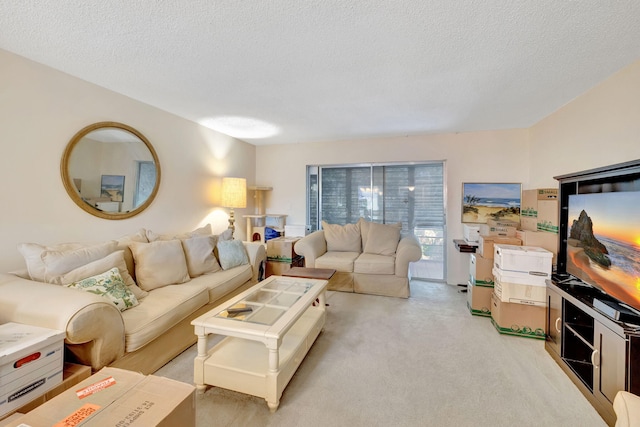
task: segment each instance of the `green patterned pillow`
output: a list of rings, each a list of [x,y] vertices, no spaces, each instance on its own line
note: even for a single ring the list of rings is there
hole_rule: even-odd
[[[65,285],[67,287],[74,288],[103,296],[113,302],[120,311],[124,311],[130,308],[137,306],[139,303],[135,295],[132,293],[124,282],[117,267],[115,267],[103,273]]]

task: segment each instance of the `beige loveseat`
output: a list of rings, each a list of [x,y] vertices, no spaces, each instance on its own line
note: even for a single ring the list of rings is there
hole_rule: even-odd
[[[406,298],[410,296],[409,278],[409,263],[419,261],[422,255],[420,246],[417,239],[414,235],[401,236],[401,224],[379,224],[361,219],[355,224],[338,225],[322,222],[322,229],[312,233],[297,241],[294,248],[297,254],[304,256],[305,267],[326,268],[335,269],[336,273],[329,283],[328,290],[335,290]]]
[[[95,244],[65,244],[49,247],[36,244],[22,244],[19,248],[26,261],[28,272],[0,274],[0,323],[17,322],[66,331],[65,360],[91,366],[94,371],[108,365],[149,374],[156,370],[197,341],[190,321],[255,283],[266,257],[264,246],[258,243],[245,243],[230,239],[226,232],[219,236],[212,235],[208,226],[180,236],[161,236],[146,230],[112,241]],[[106,295],[92,293],[105,283],[117,290]],[[68,283],[81,288],[87,286],[82,290],[63,285]],[[115,295],[116,301],[109,300]]]

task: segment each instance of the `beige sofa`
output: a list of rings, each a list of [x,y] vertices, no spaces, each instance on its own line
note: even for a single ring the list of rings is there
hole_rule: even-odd
[[[258,243],[245,243],[228,239],[229,235],[213,236],[209,226],[181,236],[161,236],[146,230],[112,241],[93,245],[65,244],[50,247],[34,244],[21,245],[20,250],[25,257],[28,272],[0,274],[0,323],[17,322],[66,331],[65,360],[91,366],[94,372],[107,365],[149,374],[155,371],[197,341],[191,321],[222,302],[246,289],[256,282],[266,257],[264,246]],[[111,295],[95,295],[95,286],[117,282],[116,290],[127,287],[126,297],[116,294],[116,302],[110,301]],[[116,265],[115,273],[121,273],[122,281],[94,273]],[[61,285],[74,280],[72,286],[83,287],[90,292]]]
[[[329,283],[328,290],[335,290],[406,298],[410,296],[409,278],[409,263],[419,261],[422,255],[418,239],[413,235],[401,236],[401,224],[392,225],[375,223],[361,219],[355,224],[338,225],[322,222],[322,229],[312,233],[297,241],[294,248],[297,254],[304,256],[305,267],[326,268],[335,269],[336,273]]]

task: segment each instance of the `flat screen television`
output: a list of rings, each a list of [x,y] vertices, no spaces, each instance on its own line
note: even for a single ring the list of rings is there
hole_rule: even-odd
[[[600,169],[578,173],[573,176],[556,177],[560,180],[560,246],[558,256],[558,273],[567,273],[614,298],[625,307],[640,312],[640,161],[636,161]]]

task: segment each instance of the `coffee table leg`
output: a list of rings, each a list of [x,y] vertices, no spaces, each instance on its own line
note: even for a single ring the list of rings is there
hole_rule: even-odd
[[[276,344],[268,347],[269,353],[269,371],[267,375],[267,395],[266,400],[271,413],[274,413],[277,409],[279,405],[278,387],[277,387],[279,368],[279,352],[278,345]]]
[[[207,333],[202,335],[198,335],[197,348],[198,353],[194,361],[194,380],[196,387],[198,393],[204,393],[206,389],[206,385],[204,382],[204,362],[207,357]]]
[[[325,294],[324,290],[319,296],[318,298],[319,302],[319,307],[320,307],[324,310],[326,306],[326,301]]]

